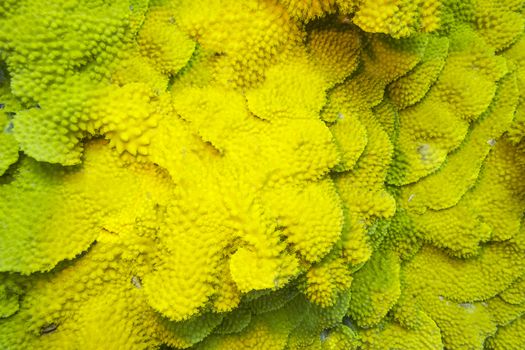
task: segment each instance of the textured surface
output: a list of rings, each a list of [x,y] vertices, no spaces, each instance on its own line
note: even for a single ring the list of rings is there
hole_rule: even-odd
[[[39,349],[358,350],[387,349],[516,350],[525,348],[525,7],[524,1],[376,0],[117,0],[5,0],[0,2],[0,349]]]

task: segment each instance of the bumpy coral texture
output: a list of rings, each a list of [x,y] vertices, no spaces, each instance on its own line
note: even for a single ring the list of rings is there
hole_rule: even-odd
[[[5,0],[0,2],[0,349],[194,349],[203,350],[384,349],[517,350],[525,347],[525,1],[392,0],[89,0]]]

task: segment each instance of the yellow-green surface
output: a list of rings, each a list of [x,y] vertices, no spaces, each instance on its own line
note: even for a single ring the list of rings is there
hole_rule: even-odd
[[[519,350],[525,347],[525,1],[515,0],[205,0],[0,0],[0,349],[165,349],[278,350],[307,349],[330,350],[384,349]]]

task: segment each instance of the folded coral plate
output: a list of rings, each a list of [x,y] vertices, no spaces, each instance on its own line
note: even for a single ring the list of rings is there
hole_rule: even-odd
[[[0,10],[0,349],[28,349],[363,350],[384,349],[525,350],[525,0],[64,0],[2,0]]]

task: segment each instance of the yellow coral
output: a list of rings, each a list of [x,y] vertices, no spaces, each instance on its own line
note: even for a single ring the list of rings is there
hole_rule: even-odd
[[[155,66],[163,73],[170,74],[176,74],[181,68],[185,66],[194,51],[195,43],[187,37],[181,30],[176,27],[174,17],[176,12],[167,6],[160,6],[151,8],[138,34],[138,43],[141,54],[155,62]]]
[[[308,42],[308,51],[316,68],[322,70],[322,74],[328,81],[331,86],[340,83],[357,69],[359,61],[360,45],[359,33],[355,30],[349,30],[343,27],[342,28],[334,27],[335,28],[317,29],[309,33]]]
[[[386,33],[396,37],[405,37],[419,30],[424,31],[433,31],[439,27],[439,13],[441,1],[437,0],[425,0],[411,1],[407,0],[383,1],[365,0],[360,4],[355,16],[354,22],[364,30],[368,32],[379,33]]]
[[[517,349],[525,347],[525,340],[523,336],[525,328],[525,322],[523,318],[519,318],[507,326],[500,328],[494,337],[489,339],[487,342],[487,348],[496,350],[511,349]]]
[[[10,165],[14,164],[18,159],[19,154],[19,150],[18,143],[15,138],[12,134],[12,122],[7,118],[5,114],[0,114],[0,125],[3,126],[2,132],[0,134],[0,175],[3,175]]]
[[[441,337],[439,329],[435,322],[430,317],[425,316],[417,327],[411,328],[407,328],[395,322],[385,322],[377,328],[362,331],[362,339],[363,345],[366,349],[375,350],[379,350],[387,348],[401,348],[410,350],[425,349],[442,349]]]
[[[177,2],[174,19],[178,26],[205,48],[214,52],[218,55],[216,78],[222,83],[230,86],[241,87],[250,86],[263,80],[265,70],[271,62],[275,62],[279,53],[287,51],[303,38],[297,25],[281,6],[271,1],[260,2],[253,0],[239,2],[232,0],[224,1],[214,0],[203,3],[196,1],[182,0]]]
[[[305,294],[310,301],[324,307],[333,306],[336,302],[339,295],[349,289],[352,281],[351,272],[347,265],[346,261],[341,255],[341,249],[336,249],[318,263],[313,265],[306,274]]]
[[[383,253],[376,252],[366,264],[360,270],[355,273],[351,289],[352,297],[349,307],[348,314],[360,327],[367,328],[377,324],[385,317],[387,313],[397,301],[401,293],[400,286],[400,266],[399,259],[394,252],[387,252]]]
[[[523,100],[523,0],[481,1],[227,0],[200,1],[182,0],[62,0],[51,3],[40,0],[4,1],[0,5],[0,296],[0,347],[8,349],[89,348],[298,349],[502,349],[523,347],[525,252],[525,156]]]

